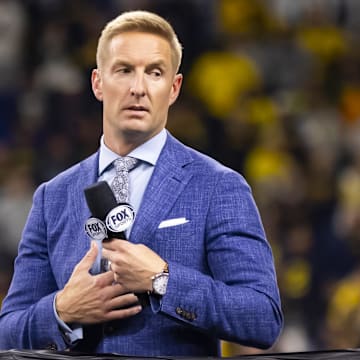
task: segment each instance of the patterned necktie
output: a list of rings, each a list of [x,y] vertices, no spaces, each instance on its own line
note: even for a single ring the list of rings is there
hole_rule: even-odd
[[[127,202],[129,201],[129,179],[128,172],[132,170],[136,165],[139,160],[131,157],[119,157],[114,162],[115,172],[115,176],[111,185],[113,191],[116,199],[118,203]]]

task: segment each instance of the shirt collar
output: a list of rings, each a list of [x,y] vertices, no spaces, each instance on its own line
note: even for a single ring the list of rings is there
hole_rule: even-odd
[[[128,155],[155,166],[161,151],[166,141],[167,133],[164,128],[160,133],[156,135],[130,152]],[[106,146],[102,135],[100,142],[99,166],[98,171],[99,177],[106,170],[119,155],[115,153]]]

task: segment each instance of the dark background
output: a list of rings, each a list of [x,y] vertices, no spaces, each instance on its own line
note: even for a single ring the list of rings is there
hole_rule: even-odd
[[[0,300],[6,293],[23,225],[30,207],[33,191],[40,184],[97,149],[101,132],[101,106],[92,95],[90,88],[90,73],[94,65],[97,38],[105,23],[123,10],[145,9],[157,12],[172,23],[184,47],[184,58],[181,70],[186,78],[179,101],[171,109],[168,129],[184,142],[208,154],[242,173],[252,186],[274,253],[286,322],[284,332],[272,351],[304,351],[356,347],[360,345],[360,274],[359,270],[360,240],[360,4],[358,0],[58,0],[0,0]],[[232,355],[258,351],[226,343],[223,354]]]

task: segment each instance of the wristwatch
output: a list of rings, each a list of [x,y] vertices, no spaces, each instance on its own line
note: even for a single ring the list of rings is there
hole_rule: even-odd
[[[169,274],[168,263],[166,263],[162,272],[155,275],[151,277],[152,283],[152,293],[158,295],[163,296],[166,292],[169,276]]]

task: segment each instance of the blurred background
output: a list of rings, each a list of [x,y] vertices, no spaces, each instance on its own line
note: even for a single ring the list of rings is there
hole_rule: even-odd
[[[101,131],[101,106],[92,95],[90,88],[90,72],[93,67],[98,36],[105,23],[123,10],[142,9],[154,11],[167,18],[174,26],[184,47],[184,60],[181,70],[186,78],[179,101],[171,109],[168,129],[185,143],[212,156],[243,174],[251,185],[263,219],[269,241],[273,247],[285,318],[284,332],[270,352],[322,350],[360,346],[360,48],[360,0],[60,0],[0,0],[0,302],[7,291],[22,229],[31,205],[33,191],[41,183],[97,150]],[[224,355],[260,352],[224,342]]]

